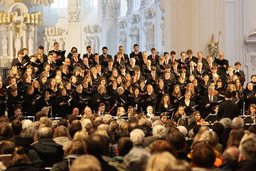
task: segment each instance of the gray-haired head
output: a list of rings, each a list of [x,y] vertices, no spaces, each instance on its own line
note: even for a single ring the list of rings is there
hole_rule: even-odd
[[[146,169],[147,164],[150,157],[150,153],[145,150],[141,148],[134,147],[124,158],[124,162],[128,171],[145,171]]]
[[[132,141],[134,145],[136,145],[143,144],[145,136],[145,133],[140,129],[134,129],[130,134],[130,138]]]
[[[251,137],[253,138],[250,138],[242,142],[239,147],[240,156],[239,157],[240,160],[249,160],[254,161],[256,156],[256,137]]]
[[[220,122],[224,127],[225,129],[230,128],[232,128],[232,120],[229,118],[224,118],[220,120]]]
[[[234,129],[240,129],[244,127],[244,120],[243,119],[239,117],[235,117],[232,121],[232,125]]]
[[[44,127],[40,127],[37,132],[37,136],[38,140],[45,138],[52,138],[53,136],[53,129],[51,127],[43,126]]]
[[[166,128],[162,125],[157,125],[153,127],[153,137],[157,140],[162,140],[166,139]]]

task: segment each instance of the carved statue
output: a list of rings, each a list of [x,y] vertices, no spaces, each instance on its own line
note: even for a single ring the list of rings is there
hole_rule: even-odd
[[[107,3],[103,1],[101,5],[102,13],[102,18],[106,18],[107,12]]]
[[[150,44],[154,44],[154,26],[151,22],[149,25],[149,38],[150,42],[149,40]]]
[[[33,45],[34,47],[34,42],[33,38],[30,37],[28,40],[28,44],[29,54],[32,55],[34,54],[34,50]]]
[[[6,37],[3,38],[1,44],[2,42],[2,47],[3,55],[1,56],[5,57],[9,55],[7,53],[8,47],[8,42]]]
[[[69,11],[69,20],[68,18],[69,23],[75,23],[80,22],[80,14],[81,10],[79,9],[75,9],[77,10],[73,10]]]
[[[132,8],[132,3],[134,3],[130,0],[126,0],[127,2],[127,14],[125,15],[127,15],[131,14]]]
[[[220,34],[223,32],[219,31],[218,42],[215,42],[214,34],[212,34],[210,41],[209,45],[208,43],[209,54],[214,57],[217,57],[219,52],[219,42]]]
[[[129,38],[130,36],[132,40],[131,43],[131,50],[133,50],[133,45],[135,44],[139,44],[139,30],[137,26],[135,26],[130,29],[131,33],[130,32]]]
[[[20,36],[21,35],[17,35],[17,36],[14,42],[14,47],[16,51],[16,55],[20,49],[21,51],[22,46],[22,42]]]
[[[162,42],[166,41],[165,40],[165,20],[163,15],[162,17],[162,21],[160,26],[162,29]],[[164,46],[164,43],[163,44]]]
[[[15,14],[13,20],[13,22],[18,23],[22,23],[24,20],[24,16],[20,15],[22,16],[18,16],[18,12],[14,12]]]
[[[125,49],[126,47],[126,40],[127,42],[126,34],[123,30],[121,33],[120,31],[119,40],[119,44],[123,46]]]
[[[140,8],[144,8],[146,5],[146,0],[141,0]]]

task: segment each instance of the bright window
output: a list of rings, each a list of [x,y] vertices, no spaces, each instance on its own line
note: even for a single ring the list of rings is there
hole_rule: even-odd
[[[67,8],[68,6],[68,0],[54,0],[54,3],[52,3],[52,8]]]

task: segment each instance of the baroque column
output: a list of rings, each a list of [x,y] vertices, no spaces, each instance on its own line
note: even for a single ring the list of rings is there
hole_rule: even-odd
[[[14,25],[15,24],[11,23],[7,26],[7,30],[9,33],[9,57],[7,58],[12,59],[15,57],[14,53],[14,49],[13,45],[14,39],[13,40],[14,36],[14,28],[15,30]]]
[[[82,45],[82,36],[81,38],[82,32],[82,7],[81,9],[82,4],[80,3],[84,3],[84,1],[78,0],[68,0],[68,41],[66,42],[68,45],[68,47],[66,48],[70,49],[74,46],[78,48],[80,52],[81,50],[82,52],[82,48],[84,48]]]
[[[120,1],[118,0],[101,0],[102,18],[102,35],[104,35],[102,41],[102,46],[108,46],[109,52],[110,54],[114,54],[116,53],[118,49],[116,48],[119,46],[118,41],[118,34],[117,36],[118,29],[117,20],[117,16],[119,16],[120,10]]]
[[[20,27],[21,31],[21,35],[23,42],[23,48],[27,48],[28,47],[27,44],[27,33],[28,29],[26,25],[27,24],[21,23]]]

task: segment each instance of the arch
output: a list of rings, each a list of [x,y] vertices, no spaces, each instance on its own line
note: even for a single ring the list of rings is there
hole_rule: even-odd
[[[9,15],[10,13],[14,13],[16,10],[20,10],[20,15],[25,14],[27,14],[29,12],[27,6],[25,4],[21,3],[16,3],[12,4],[9,8],[8,11]]]

